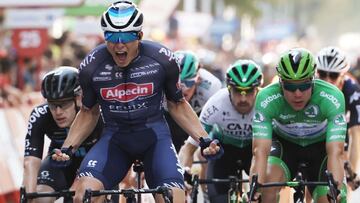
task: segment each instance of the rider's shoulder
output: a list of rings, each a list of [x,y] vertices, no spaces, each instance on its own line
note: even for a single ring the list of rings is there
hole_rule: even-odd
[[[142,40],[140,43],[140,55],[143,56],[151,58],[161,63],[175,62],[175,56],[172,50],[171,50],[165,46],[157,42],[146,40]]]
[[[341,98],[345,97],[344,96],[341,90],[339,89],[334,85],[325,81],[319,79],[315,79],[314,84],[314,86],[313,95],[317,96],[318,95],[322,96],[323,95],[326,93],[327,94],[329,94],[335,97]]]
[[[51,116],[51,113],[49,109],[48,104],[44,103],[45,104],[41,104],[33,108],[30,114],[30,116],[29,118],[31,122],[40,120],[45,119],[45,121],[48,116]]]

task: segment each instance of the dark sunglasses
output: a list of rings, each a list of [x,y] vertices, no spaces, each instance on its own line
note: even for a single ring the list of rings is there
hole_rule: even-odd
[[[106,31],[108,32],[104,32],[104,35],[105,41],[108,41],[112,43],[126,43],[134,41],[139,39],[139,37],[138,32],[112,32]]]
[[[246,95],[245,96],[249,94],[249,95],[254,93],[256,88],[250,87],[242,88],[244,87],[239,87],[231,85],[229,85],[228,88],[229,90],[233,88],[234,90],[242,95]]]
[[[336,80],[339,77],[340,73],[334,72],[329,72],[321,70],[317,70],[317,72],[319,76],[319,78],[324,79],[328,77],[332,80]]]
[[[313,81],[310,81],[302,83],[291,83],[283,81],[280,83],[282,83],[282,87],[286,90],[291,92],[295,92],[296,90],[300,90],[302,92],[307,90],[311,88],[313,84]]]
[[[58,101],[54,102],[56,101],[48,101],[48,105],[51,111],[52,110],[56,110],[57,108],[58,107],[63,110],[69,108],[74,102],[74,100],[72,99],[70,100]]]
[[[191,79],[181,80],[181,84],[187,88],[190,88],[194,86],[196,82],[196,79],[195,78]]]

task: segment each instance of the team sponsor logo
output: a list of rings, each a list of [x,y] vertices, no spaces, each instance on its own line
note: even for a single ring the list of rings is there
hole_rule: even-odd
[[[97,51],[96,49],[95,51],[91,53],[87,56],[85,58],[80,64],[79,68],[80,70],[89,64],[96,59],[94,55]]]
[[[109,105],[109,110],[112,112],[121,112],[136,111],[142,109],[148,108],[147,103],[148,102],[142,102],[144,103],[139,103],[131,105]]]
[[[304,113],[307,117],[312,118],[316,117],[318,115],[319,111],[319,107],[315,105],[310,105],[305,109]]]
[[[279,117],[280,118],[284,120],[291,119],[296,117],[296,115],[290,114],[280,114]]]
[[[340,104],[337,98],[334,97],[334,96],[327,93],[323,91],[321,91],[320,94],[321,97],[324,97],[329,100],[334,104],[337,109],[340,107]]]
[[[111,75],[111,72],[100,72],[100,74],[98,75],[104,76]]]
[[[262,108],[266,108],[268,105],[268,104],[277,99],[283,96],[279,93],[277,94],[275,94],[268,97],[263,101],[261,102],[261,106]]]
[[[93,79],[91,80],[96,81],[109,81],[113,79],[109,76],[106,77],[93,77]]]
[[[31,132],[33,127],[33,125],[37,120],[37,119],[41,117],[41,115],[45,115],[48,112],[46,107],[48,106],[46,105],[44,106],[40,106],[35,108],[31,114],[29,119],[28,126],[28,130],[27,134],[31,136]]]
[[[161,48],[159,51],[159,53],[163,54],[169,57],[169,61],[174,60],[175,59],[176,61],[176,58],[174,53],[168,49],[164,48]]]
[[[262,113],[258,112],[255,112],[253,119],[254,122],[259,123],[264,121],[265,119]]]
[[[356,92],[356,91],[351,95],[349,103],[351,104],[353,102],[359,100],[360,94],[360,92]]]
[[[152,83],[136,84],[138,83],[124,83],[118,85],[114,87],[106,88],[102,88],[100,89],[100,93],[103,99],[106,100],[111,101],[128,102],[134,100],[139,97],[151,95],[153,94],[153,88],[154,84]]]
[[[149,75],[158,73],[158,70],[150,70],[148,71],[143,71],[132,73],[130,74],[130,78],[135,78]]]
[[[130,68],[134,71],[143,70],[148,70],[149,68],[153,68],[161,65],[157,62],[153,62],[155,63],[148,64],[141,66]]]
[[[116,72],[115,74],[115,78],[118,79],[124,78],[123,77],[123,72]]]
[[[113,68],[113,66],[112,66],[108,64],[107,65],[106,64],[104,68],[109,71],[111,71]]]
[[[346,118],[344,114],[338,114],[340,115],[336,115],[334,119],[334,123],[337,125],[345,125],[346,123]]]
[[[87,164],[87,168],[88,167],[94,168],[96,165],[98,161],[96,160],[89,160]]]

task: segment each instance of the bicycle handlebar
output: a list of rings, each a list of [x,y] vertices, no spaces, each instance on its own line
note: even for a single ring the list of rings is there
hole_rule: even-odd
[[[75,191],[65,190],[50,192],[38,192],[26,193],[25,189],[26,188],[22,187],[20,189],[20,203],[26,203],[28,199],[32,199],[42,197],[57,197],[55,198],[64,197],[71,197],[75,195]]]
[[[84,196],[83,203],[89,203],[91,202],[91,198],[92,196],[111,195],[116,194],[120,195],[124,195],[127,198],[135,198],[135,194],[142,194],[147,193],[158,194],[162,194],[163,197],[165,201],[165,203],[172,203],[173,201],[173,197],[171,192],[170,189],[164,186],[160,186],[154,189],[131,189],[111,190],[95,190],[87,189],[85,192]]]
[[[327,178],[326,182],[316,182],[310,181],[309,182],[302,180],[296,181],[278,182],[274,182],[266,183],[262,184],[258,182],[258,175],[256,174],[253,175],[251,180],[249,195],[249,203],[251,203],[251,201],[254,201],[254,197],[256,192],[259,188],[271,187],[275,187],[286,186],[294,188],[294,187],[309,186],[317,186],[321,185],[325,186],[329,186],[330,190],[330,197],[334,202],[335,203],[337,202],[337,186],[333,178],[333,177],[332,173],[327,170],[325,172]]]

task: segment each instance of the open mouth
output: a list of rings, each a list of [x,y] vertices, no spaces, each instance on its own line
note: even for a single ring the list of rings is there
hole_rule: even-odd
[[[128,53],[125,51],[117,51],[119,52],[115,52],[115,53],[119,60],[124,61],[126,60]]]

